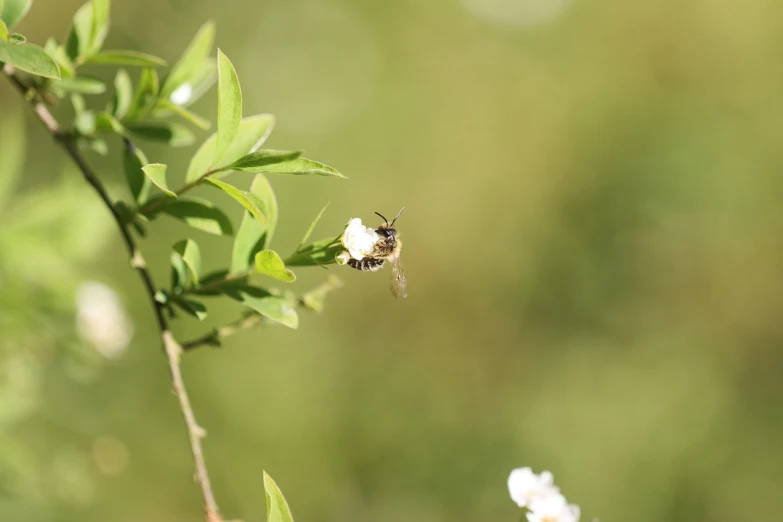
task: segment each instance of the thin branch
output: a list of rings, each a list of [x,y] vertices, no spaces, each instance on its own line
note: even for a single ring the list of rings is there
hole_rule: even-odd
[[[253,314],[214,330],[200,337],[182,344],[182,349],[186,351],[192,350],[204,345],[215,346],[220,346],[221,340],[225,338],[233,335],[243,330],[250,329],[264,322],[264,318],[258,314]]]
[[[222,522],[209,478],[201,442],[206,433],[197,423],[187,393],[181,371],[180,358],[183,350],[169,331],[163,305],[155,300],[156,288],[145,261],[132,236],[102,183],[82,156],[75,141],[67,134],[62,132],[56,120],[42,102],[34,88],[29,87],[16,76],[14,68],[6,63],[3,70],[10,82],[30,103],[35,114],[53,138],[65,151],[80,170],[86,182],[92,186],[111,213],[127,247],[130,263],[140,274],[156,317],[162,343],[166,353],[172,376],[173,386],[178,398],[189,436],[197,477],[204,499],[207,522]]]

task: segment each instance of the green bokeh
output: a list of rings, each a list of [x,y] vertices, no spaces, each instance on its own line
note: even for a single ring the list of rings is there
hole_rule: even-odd
[[[550,469],[569,500],[582,505],[583,520],[655,522],[776,520],[783,509],[783,401],[783,213],[783,103],[783,4],[773,0],[737,2],[664,2],[504,0],[419,1],[115,0],[107,48],[131,48],[173,61],[205,20],[216,20],[218,46],[232,59],[242,84],[246,114],[272,112],[279,120],[268,146],[283,150],[301,149],[345,173],[351,180],[271,177],[281,209],[274,249],[290,252],[326,201],[332,201],[313,237],[337,234],[348,219],[407,209],[399,221],[409,282],[409,299],[395,302],[388,293],[388,275],[329,268],[347,284],[329,298],[323,315],[303,315],[298,332],[279,327],[241,333],[220,349],[204,348],[186,356],[183,367],[199,420],[209,432],[205,445],[219,503],[227,517],[259,522],[264,516],[263,469],[276,478],[298,521],[415,522],[518,521],[519,511],[506,494],[506,474],[516,466]],[[0,445],[22,471],[47,469],[48,482],[0,501],[0,520],[82,522],[200,520],[201,510],[183,423],[174,398],[150,307],[117,237],[97,260],[77,264],[80,277],[107,281],[121,293],[137,328],[129,354],[87,379],[77,379],[64,361],[41,361],[44,383],[35,411],[10,434],[12,441]],[[160,219],[142,244],[158,281],[167,282],[169,246],[189,233],[201,244],[205,272],[229,262],[232,242]],[[29,116],[27,156],[20,191],[27,194],[59,181],[67,160]],[[38,2],[17,29],[35,43],[64,34],[79,1]],[[151,160],[169,164],[170,186],[178,186],[195,149],[144,148]],[[48,302],[0,279],[0,298],[37,317],[52,313]],[[96,470],[96,440],[124,443],[128,460],[117,475]],[[237,307],[212,307],[208,326],[185,318],[174,327],[183,340],[236,317]],[[91,160],[106,183],[120,188],[123,178],[118,143],[111,143],[117,154]],[[295,288],[306,289],[324,280],[323,269],[298,269]],[[0,120],[20,101],[9,85],[0,85]],[[193,107],[215,121],[214,90]],[[237,226],[242,212],[227,199],[221,201]],[[17,323],[16,339],[42,322]]]

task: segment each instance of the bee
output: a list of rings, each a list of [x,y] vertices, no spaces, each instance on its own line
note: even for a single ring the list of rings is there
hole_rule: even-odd
[[[364,271],[378,271],[387,260],[392,266],[390,285],[392,296],[405,298],[407,294],[407,280],[400,256],[402,245],[398,232],[394,227],[396,221],[405,209],[404,206],[390,223],[382,214],[374,212],[385,221],[374,231],[380,236],[371,253],[360,260],[352,259],[348,260],[347,264],[353,268]]]

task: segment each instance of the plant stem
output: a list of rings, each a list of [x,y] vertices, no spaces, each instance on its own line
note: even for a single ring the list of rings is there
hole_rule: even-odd
[[[5,64],[3,71],[11,83],[31,105],[34,113],[58,145],[60,145],[80,170],[86,182],[92,186],[112,215],[118,227],[127,248],[131,265],[139,272],[153,308],[158,326],[161,340],[167,356],[175,392],[178,398],[189,436],[197,477],[203,494],[206,518],[207,522],[222,522],[209,478],[201,442],[206,433],[197,423],[186,389],[181,371],[180,358],[183,350],[169,330],[163,306],[155,300],[156,288],[145,261],[132,236],[124,224],[122,218],[103,185],[81,154],[75,141],[66,133],[62,132],[56,120],[39,98],[36,92],[17,77],[12,66]]]

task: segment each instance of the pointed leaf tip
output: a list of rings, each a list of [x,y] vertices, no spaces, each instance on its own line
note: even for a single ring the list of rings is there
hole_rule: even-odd
[[[218,49],[217,61],[218,71],[218,101],[217,134],[214,157],[212,161],[213,166],[222,159],[236,137],[242,117],[242,95],[239,81],[234,66],[222,51]]]

